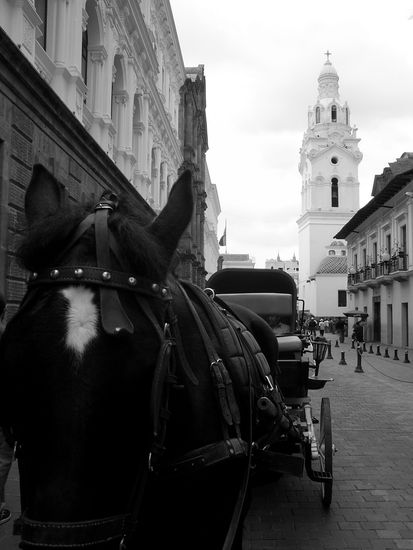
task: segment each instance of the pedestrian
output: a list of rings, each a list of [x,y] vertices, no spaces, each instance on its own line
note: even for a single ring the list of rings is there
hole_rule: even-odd
[[[314,317],[311,317],[308,323],[308,327],[310,332],[310,337],[312,336],[316,337],[317,322]]]
[[[5,490],[6,483],[13,459],[13,449],[7,440],[5,428],[0,423],[0,525],[5,523],[11,519],[11,511],[6,507]],[[4,322],[6,302],[2,293],[0,291],[0,339],[4,330],[5,320]]]
[[[324,334],[326,326],[326,322],[321,318],[319,324],[318,323],[320,335],[321,337],[325,335]]]
[[[363,327],[360,320],[355,323],[355,324],[353,328],[353,332],[352,336],[354,341],[358,343],[360,343],[364,341],[363,332],[364,334]]]
[[[344,342],[344,340],[345,322],[343,318],[338,318],[338,320],[336,322],[335,327],[339,335],[340,344]]]

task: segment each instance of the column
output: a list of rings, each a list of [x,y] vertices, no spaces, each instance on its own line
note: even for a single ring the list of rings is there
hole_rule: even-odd
[[[142,121],[144,126],[143,130],[142,143],[141,168],[143,173],[146,178],[150,177],[151,163],[150,165],[151,159],[150,158],[152,146],[152,139],[149,130],[149,100],[150,96],[146,91],[142,95]]]
[[[127,130],[126,117],[128,98],[127,91],[123,90],[113,94],[112,120],[116,129],[115,146],[116,148],[115,161],[121,171],[125,172],[125,161],[124,154],[126,147],[126,132]]]
[[[166,161],[164,161],[161,165],[160,189],[160,208],[164,207],[167,201],[167,187],[168,169],[168,165]]]
[[[413,267],[413,198],[409,198],[407,201],[407,224],[406,231],[408,262],[408,268],[410,271]]]
[[[57,66],[65,66],[66,58],[66,38],[67,30],[68,26],[66,16],[66,0],[56,0],[56,17],[54,21],[55,25],[55,31],[54,38],[55,42],[54,55],[54,61]]]
[[[88,85],[87,105],[94,117],[102,116],[104,111],[103,104],[103,95],[101,92],[103,87],[104,69],[103,71],[104,63],[108,56],[105,47],[102,45],[90,47],[88,53],[90,65],[89,73],[90,79]]]
[[[159,211],[160,207],[160,180],[161,158],[161,150],[158,144],[154,148],[154,165],[152,173],[153,202],[154,200],[153,206],[156,211]]]

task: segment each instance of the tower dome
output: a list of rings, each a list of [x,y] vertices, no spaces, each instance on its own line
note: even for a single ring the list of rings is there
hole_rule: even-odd
[[[336,70],[329,59],[330,52],[326,51],[327,59],[321,70],[320,74],[318,78],[318,90],[319,94],[318,96],[319,100],[327,98],[339,99],[339,88],[338,84],[339,78]]]

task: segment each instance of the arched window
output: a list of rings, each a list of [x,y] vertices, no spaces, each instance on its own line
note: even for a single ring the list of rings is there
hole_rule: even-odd
[[[320,123],[320,107],[316,107],[316,124]]]
[[[334,207],[338,207],[338,179],[334,177],[331,181],[331,206]]]
[[[332,122],[337,122],[337,109],[336,105],[333,105],[331,108],[331,118]]]

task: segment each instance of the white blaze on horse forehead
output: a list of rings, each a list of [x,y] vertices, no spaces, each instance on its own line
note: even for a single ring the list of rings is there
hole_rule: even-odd
[[[97,334],[98,312],[97,307],[93,301],[94,294],[90,289],[80,286],[73,286],[62,290],[61,292],[68,302],[68,309],[66,315],[67,326],[66,335],[66,346],[81,355],[84,351],[89,342],[96,338]]]

